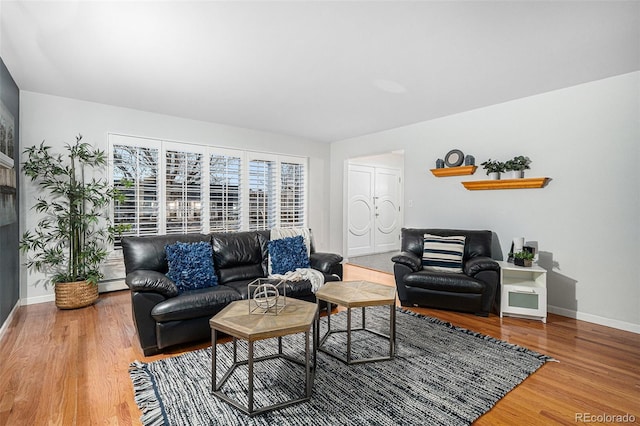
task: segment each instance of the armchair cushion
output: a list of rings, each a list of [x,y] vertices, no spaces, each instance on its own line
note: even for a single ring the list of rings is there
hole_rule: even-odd
[[[439,271],[453,273],[463,273],[462,263],[465,245],[465,236],[441,236],[429,234],[424,234],[424,242],[422,262],[423,267],[433,271]]]
[[[499,271],[500,267],[496,261],[488,257],[481,256],[479,257],[471,258],[465,263],[464,268],[464,273],[469,276],[473,276],[482,271],[491,270],[495,271]]]
[[[481,282],[464,274],[452,274],[448,272],[435,272],[423,270],[415,273],[409,274],[405,277],[405,284],[413,287],[418,288],[436,291],[442,291],[456,293],[470,293],[479,294],[483,292],[485,287]]]
[[[392,262],[393,262],[405,265],[410,268],[414,272],[415,272],[421,269],[422,263],[421,259],[416,256],[411,252],[404,251],[399,254],[391,258]]]
[[[214,271],[213,262],[213,256],[211,244],[204,242],[190,243],[176,242],[165,247],[166,255],[169,269],[167,275],[177,286],[179,293],[189,290],[211,287],[217,285],[218,281]]]

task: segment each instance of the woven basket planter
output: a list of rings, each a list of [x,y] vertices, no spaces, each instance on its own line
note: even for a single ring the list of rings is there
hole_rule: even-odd
[[[98,298],[99,294],[97,285],[91,284],[86,281],[75,281],[77,282],[59,283],[55,283],[55,304],[60,309],[75,309],[92,305]]]

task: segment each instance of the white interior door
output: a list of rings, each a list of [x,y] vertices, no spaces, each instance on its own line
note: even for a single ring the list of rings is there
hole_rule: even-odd
[[[375,169],[367,166],[349,165],[348,176],[348,237],[347,242],[348,252],[348,256],[355,256],[372,253],[375,249],[374,244],[374,222],[375,218],[374,199],[374,176]]]
[[[374,252],[379,253],[393,251],[399,249],[400,223],[400,192],[401,188],[400,175],[400,171],[392,169],[375,168],[374,199],[375,206],[374,247]]]
[[[399,249],[400,224],[401,220],[400,211],[401,190],[400,171],[395,169],[358,165],[349,165],[348,176],[348,223],[347,256],[355,256],[386,252]]]

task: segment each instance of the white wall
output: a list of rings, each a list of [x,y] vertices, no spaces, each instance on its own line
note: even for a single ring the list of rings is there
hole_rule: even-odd
[[[362,165],[376,167],[382,167],[394,169],[402,170],[404,166],[404,155],[401,153],[386,153],[388,154],[383,154],[371,156],[360,157],[349,160],[349,164],[356,165]]]
[[[30,92],[22,91],[20,95],[21,127],[21,150],[45,140],[47,144],[61,149],[65,142],[73,142],[78,133],[82,134],[84,141],[92,143],[98,148],[107,150],[108,144],[107,133],[117,133],[182,142],[196,143],[258,151],[309,157],[309,191],[312,195],[309,200],[309,225],[313,230],[316,246],[319,252],[328,248],[328,210],[329,196],[324,190],[328,185],[328,173],[329,145],[294,137],[192,120],[129,109]],[[43,277],[38,274],[29,273],[22,267],[20,296],[24,304],[53,300],[53,288],[46,289],[36,281]],[[21,233],[35,225],[36,220],[31,209],[36,194],[34,186],[21,177]]]
[[[344,252],[343,195],[345,162],[351,158],[398,150],[405,151],[405,227],[443,227],[493,230],[499,238],[502,257],[509,250],[511,238],[518,236],[539,242],[541,265],[549,269],[548,286],[550,311],[640,333],[640,270],[637,266],[640,236],[640,71],[374,134],[333,143],[331,149],[330,175],[331,211],[331,250]],[[545,189],[486,191],[468,191],[461,185],[461,181],[487,179],[480,168],[474,176],[437,178],[428,171],[453,147],[475,156],[477,164],[489,158],[505,160],[520,154],[531,157],[532,165],[526,176],[547,176],[553,179]]]

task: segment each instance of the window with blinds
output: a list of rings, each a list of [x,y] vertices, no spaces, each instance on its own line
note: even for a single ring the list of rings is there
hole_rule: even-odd
[[[303,164],[286,162],[282,162],[280,166],[280,227],[286,228],[303,227],[305,222],[305,193],[304,170]]]
[[[202,154],[167,150],[165,168],[165,198],[166,234],[200,233],[203,229],[202,222],[202,210],[203,204],[202,195]]]
[[[269,229],[275,226],[276,211],[275,196],[275,169],[273,161],[263,160],[251,160],[249,163],[249,230],[262,230]]]
[[[218,155],[210,155],[209,168],[210,172],[209,195],[209,219],[210,231],[237,231],[241,229],[242,210],[241,205],[241,183],[242,179],[241,160],[240,156]]]
[[[126,225],[130,228],[121,235],[156,235],[159,231],[159,208],[158,149],[120,145],[113,145],[113,187],[123,195],[123,201],[114,204],[114,215],[113,222],[117,225]],[[116,236],[114,243],[115,248],[120,248],[120,236]]]
[[[305,227],[307,218],[307,158],[244,151],[194,144],[180,143],[112,134],[109,138],[113,161],[112,184],[124,194],[124,200],[114,206],[113,221],[114,225],[131,225],[123,235],[152,235],[238,231],[270,229],[274,227]],[[119,238],[115,243],[115,249],[120,247]]]

